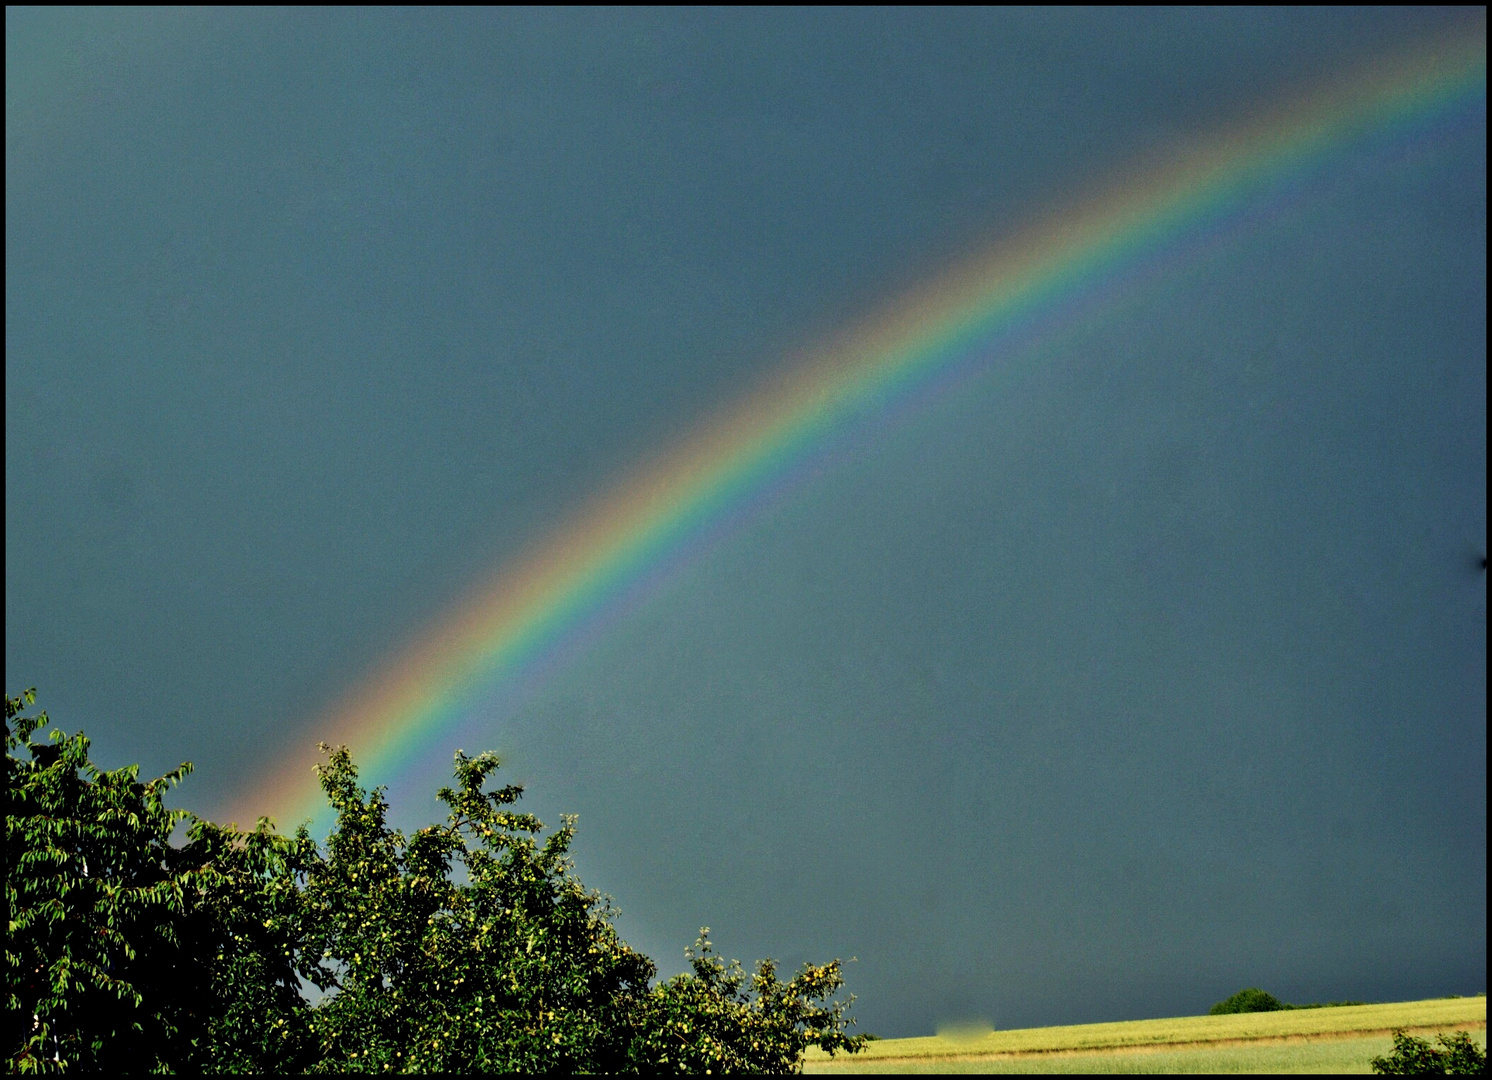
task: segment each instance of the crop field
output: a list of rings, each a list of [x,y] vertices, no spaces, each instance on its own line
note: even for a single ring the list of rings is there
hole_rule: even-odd
[[[833,1058],[811,1048],[805,1062],[806,1072],[1171,1073],[1369,1072],[1368,1060],[1391,1050],[1390,1030],[1401,1028],[1422,1038],[1466,1029],[1485,1048],[1486,1000],[1484,996],[1256,1013],[1130,1021],[874,1041],[860,1054]]]

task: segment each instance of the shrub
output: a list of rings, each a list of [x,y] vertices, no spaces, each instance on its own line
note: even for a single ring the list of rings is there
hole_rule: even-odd
[[[1466,1031],[1459,1031],[1449,1036],[1443,1035],[1437,1036],[1438,1048],[1426,1041],[1406,1034],[1401,1030],[1394,1030],[1393,1035],[1394,1049],[1388,1056],[1372,1058],[1369,1063],[1373,1073],[1399,1075],[1468,1075],[1484,1073],[1486,1064],[1485,1050],[1475,1044]]]
[[[1228,998],[1215,1004],[1209,1011],[1209,1015],[1217,1015],[1277,1011],[1290,1008],[1272,995],[1258,988],[1250,987],[1239,991]]]

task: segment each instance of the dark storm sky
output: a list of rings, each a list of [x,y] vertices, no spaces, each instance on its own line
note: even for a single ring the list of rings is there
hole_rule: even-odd
[[[198,765],[178,802],[211,815],[273,761],[278,746],[521,545],[805,344],[1124,166],[1479,13],[1331,10],[7,11],[6,683],[35,686],[61,726],[90,733],[103,764]],[[1486,653],[1486,500],[1485,117],[1336,159],[1260,221],[1066,326],[871,443],[708,553],[490,734],[539,814],[580,813],[580,876],[618,899],[623,936],[674,972],[700,924],[743,961],[847,958],[862,1030],[910,1036],[957,1017],[1011,1026],[1198,1012],[1245,984],[1300,1000],[1423,996],[1485,989]],[[420,825],[433,808],[404,802],[395,819]]]

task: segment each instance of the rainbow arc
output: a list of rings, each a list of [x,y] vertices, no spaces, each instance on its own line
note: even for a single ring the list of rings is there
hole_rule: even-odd
[[[711,537],[741,526],[753,504],[806,468],[838,435],[914,400],[964,365],[1000,363],[1000,341],[1065,310],[1065,305],[1192,238],[1212,235],[1283,179],[1323,167],[1364,139],[1414,132],[1458,113],[1485,118],[1485,30],[1435,43],[1322,88],[1052,212],[892,303],[783,370],[652,460],[646,462],[472,592],[471,598],[435,621],[327,714],[305,725],[305,743],[285,747],[272,771],[247,790],[232,815],[245,822],[267,813],[286,825],[317,817],[322,803],[312,770],[318,741],[349,744],[366,780],[377,784],[395,781],[415,751],[476,720],[497,725],[503,717],[479,713],[550,678],[587,641],[679,567]]]

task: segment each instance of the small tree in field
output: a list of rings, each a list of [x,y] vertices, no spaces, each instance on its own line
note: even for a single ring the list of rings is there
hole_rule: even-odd
[[[1292,1008],[1270,994],[1258,988],[1250,987],[1239,991],[1228,998],[1215,1004],[1209,1011],[1209,1015],[1223,1015],[1230,1014],[1275,1011]]]

